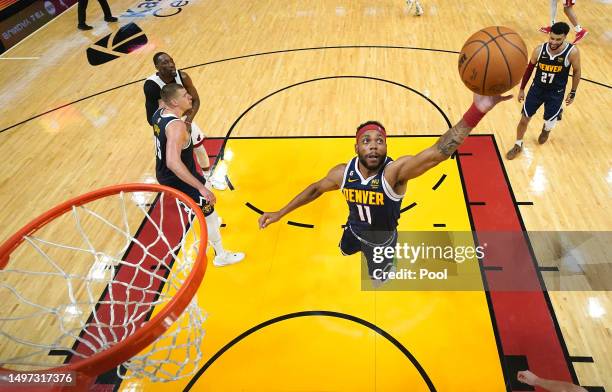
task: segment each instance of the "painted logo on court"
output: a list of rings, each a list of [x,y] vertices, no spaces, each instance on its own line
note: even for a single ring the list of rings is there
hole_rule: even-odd
[[[139,1],[135,7],[129,9],[120,16],[131,18],[140,17],[142,18],[150,16],[159,17],[170,17],[176,15],[182,11],[184,7],[188,6],[190,2],[189,0],[147,0],[143,1]]]
[[[94,66],[103,64],[113,60],[125,54],[128,54],[138,49],[146,44],[149,41],[143,31],[134,23],[129,23],[118,30],[104,37],[88,48],[86,52],[89,63]]]

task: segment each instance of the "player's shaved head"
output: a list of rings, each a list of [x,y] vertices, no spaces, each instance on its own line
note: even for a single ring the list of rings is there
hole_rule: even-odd
[[[167,53],[163,52],[158,52],[154,54],[153,58],[153,62],[155,66],[158,66],[160,61],[160,58],[165,55],[169,57],[170,57]]]
[[[161,99],[167,104],[171,104],[171,100],[177,98],[180,92],[184,91],[184,87],[176,83],[170,83],[165,85],[164,85],[162,89],[161,90]]]

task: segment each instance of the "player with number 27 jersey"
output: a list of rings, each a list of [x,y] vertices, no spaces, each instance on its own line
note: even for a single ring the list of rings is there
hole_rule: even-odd
[[[569,59],[569,55],[575,46],[567,42],[565,49],[560,53],[556,54],[551,53],[548,43],[542,44],[536,67],[536,74],[533,84],[541,88],[546,89],[565,90],[571,66]]]
[[[565,104],[570,105],[574,100],[581,75],[580,54],[577,46],[565,41],[570,28],[565,22],[557,22],[551,26],[548,42],[543,43],[534,49],[522,79],[517,98],[519,102],[524,101],[521,111],[521,119],[517,126],[515,143],[506,154],[506,158],[510,160],[514,159],[523,151],[523,139],[530,121],[540,107],[544,104],[544,123],[538,139],[538,144],[545,144],[557,122],[562,119],[565,91],[571,67],[573,71],[571,91],[565,99]],[[525,97],[525,88],[535,68],[536,71],[534,81]]]

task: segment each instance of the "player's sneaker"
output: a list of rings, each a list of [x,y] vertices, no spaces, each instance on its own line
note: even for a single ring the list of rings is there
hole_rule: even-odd
[[[581,28],[583,29],[576,33],[575,40],[571,43],[575,44],[579,43],[588,33],[588,32],[585,28]]]
[[[512,148],[507,152],[506,157],[508,160],[512,160],[522,152],[522,146],[520,146],[515,143]]]
[[[415,16],[421,16],[424,12],[422,7],[417,1],[416,4]]]
[[[547,131],[544,126],[543,126],[542,130],[538,138],[538,143],[540,144],[544,144],[548,139],[549,135],[551,131]]]
[[[237,263],[243,260],[245,256],[245,254],[241,252],[234,252],[226,250],[223,254],[216,255],[213,260],[213,264],[218,267],[226,266]]]
[[[551,26],[544,26],[539,28],[539,32],[543,33],[548,34],[551,32]]]
[[[216,177],[209,174],[204,173],[203,176],[206,180],[205,187],[210,190],[212,191],[213,188],[221,191],[226,189],[228,184],[224,181]]]
[[[213,176],[208,180],[213,188],[221,191],[226,189],[227,187],[227,183],[218,179]]]

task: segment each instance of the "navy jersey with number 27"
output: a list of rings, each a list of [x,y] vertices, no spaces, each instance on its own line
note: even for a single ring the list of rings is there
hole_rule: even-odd
[[[568,57],[575,46],[567,42],[567,46],[559,53],[554,55],[550,53],[548,43],[544,43],[539,54],[536,67],[536,73],[533,84],[541,88],[546,89],[564,90],[568,81],[568,77],[571,65]]]

